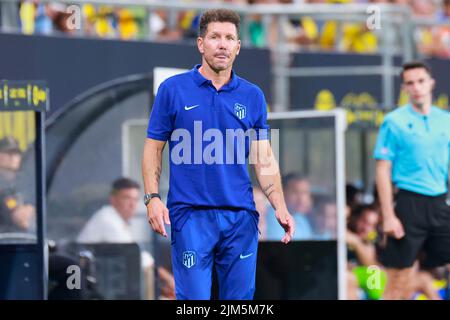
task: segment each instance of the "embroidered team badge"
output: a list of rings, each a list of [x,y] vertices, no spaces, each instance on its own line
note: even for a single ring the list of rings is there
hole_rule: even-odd
[[[194,266],[196,262],[196,253],[193,251],[186,251],[184,252],[183,253],[183,264],[186,268],[190,268]]]
[[[246,116],[246,106],[238,103],[235,103],[234,108],[235,114],[238,118],[239,119],[244,119]]]

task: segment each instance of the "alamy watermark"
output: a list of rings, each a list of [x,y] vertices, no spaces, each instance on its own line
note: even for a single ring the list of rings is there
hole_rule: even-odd
[[[66,287],[70,290],[75,290],[73,289],[80,290],[81,288],[81,270],[79,266],[75,265],[71,265],[67,268],[66,273],[69,275],[66,281]]]
[[[81,29],[81,24],[82,20],[81,9],[78,5],[71,5],[66,8],[66,13],[70,15],[69,16],[66,21],[66,25],[67,29],[72,31]]]
[[[225,129],[225,131],[214,128],[203,130],[203,125],[202,121],[194,121],[193,133],[187,129],[179,128],[174,130],[170,138],[171,142],[175,143],[171,149],[170,158],[171,162],[175,165],[214,165],[245,164],[258,165],[263,175],[271,175],[277,173],[277,159],[279,148],[279,129],[274,129],[270,130],[270,135],[268,129],[249,129],[245,131],[242,129]],[[259,143],[254,142],[263,140]]]
[[[381,28],[381,9],[379,6],[375,5],[369,5],[366,9],[366,13],[369,15],[366,21],[366,25],[368,29],[372,31],[375,30],[380,30]]]
[[[368,289],[373,290],[381,290],[382,288],[382,271],[380,267],[375,265],[370,265],[369,267],[368,265],[366,272],[370,275],[367,277],[366,284]]]
[[[66,22],[67,29],[72,31],[81,29],[82,17],[82,11],[79,5],[71,5],[66,8],[66,12],[69,16]],[[366,21],[366,25],[368,29],[372,31],[381,29],[381,10],[380,6],[376,5],[369,5],[366,9],[366,14],[369,15]]]

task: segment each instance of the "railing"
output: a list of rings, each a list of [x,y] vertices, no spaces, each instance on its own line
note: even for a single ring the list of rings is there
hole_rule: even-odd
[[[273,111],[284,111],[292,107],[289,100],[290,93],[289,79],[293,77],[344,76],[379,75],[382,79],[382,100],[381,105],[385,108],[391,108],[395,105],[394,96],[394,78],[400,70],[394,66],[394,56],[400,56],[404,62],[418,57],[413,40],[413,32],[416,26],[409,7],[405,6],[378,4],[374,5],[362,4],[339,5],[327,4],[305,4],[235,5],[227,3],[184,2],[177,0],[158,1],[144,0],[95,0],[91,1],[81,0],[75,1],[59,0],[60,3],[80,6],[86,4],[126,7],[138,6],[144,7],[148,18],[155,10],[163,9],[169,12],[168,27],[175,27],[177,22],[177,13],[189,10],[201,11],[218,7],[232,9],[239,13],[242,18],[242,42],[244,46],[250,46],[248,27],[251,16],[256,14],[261,16],[264,29],[269,31],[271,24],[276,23],[277,35],[276,42],[270,46],[273,56],[273,90],[274,96]],[[335,21],[342,23],[350,21],[367,25],[369,19],[379,24],[372,30],[376,35],[380,43],[379,53],[382,58],[381,65],[376,66],[314,67],[290,67],[290,60],[291,49],[283,31],[283,26],[291,19],[298,19],[302,17],[310,17],[317,21]],[[13,20],[7,6],[17,5],[18,0],[1,0],[2,8],[2,29],[8,31],[14,31],[14,26],[10,29],[5,22]],[[144,38],[151,41],[156,40],[146,18]],[[83,25],[78,30],[79,35],[83,35]],[[42,4],[51,0],[41,0]]]

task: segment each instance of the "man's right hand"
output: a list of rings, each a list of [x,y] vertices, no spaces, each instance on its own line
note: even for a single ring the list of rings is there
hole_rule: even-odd
[[[400,239],[404,237],[405,233],[403,226],[399,219],[394,215],[396,214],[392,214],[387,217],[384,217],[383,224],[383,231],[386,235],[394,237],[396,239]]]
[[[162,201],[157,197],[151,199],[147,206],[147,212],[148,220],[152,227],[154,231],[166,237],[167,237],[167,233],[165,228],[164,223],[170,225],[169,211]]]

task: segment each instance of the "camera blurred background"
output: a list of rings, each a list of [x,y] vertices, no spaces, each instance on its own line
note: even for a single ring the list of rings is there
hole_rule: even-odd
[[[191,69],[201,59],[195,44],[200,14],[208,8],[232,8],[240,14],[242,50],[235,63],[235,72],[261,87],[267,97],[270,128],[279,129],[277,144],[286,200],[294,215],[298,231],[294,242],[285,248],[279,241],[283,232],[274,219],[273,210],[255,183],[254,197],[260,217],[260,247],[258,255],[257,288],[255,298],[286,299],[381,299],[386,278],[374,251],[379,239],[381,217],[374,184],[375,163],[372,154],[378,128],[387,112],[408,102],[400,87],[399,71],[403,62],[421,58],[431,65],[437,83],[434,93],[435,105],[448,110],[450,71],[450,0],[394,0],[390,1],[322,0],[216,0],[210,1],[170,0],[34,1],[0,0],[0,78],[2,82],[0,100],[26,99],[26,83],[22,86],[13,81],[43,80],[47,89],[41,98],[50,103],[42,127],[45,132],[45,194],[35,192],[38,178],[36,115],[35,111],[0,110],[0,178],[0,213],[0,250],[7,261],[15,261],[18,270],[1,263],[2,298],[43,298],[42,293],[50,299],[174,299],[174,284],[171,272],[170,241],[157,236],[150,229],[142,199],[143,193],[140,165],[147,123],[156,90],[160,82],[169,75]],[[448,267],[428,272],[418,263],[411,299],[449,299]],[[48,255],[40,253],[49,269],[48,279],[40,273],[32,273],[38,260],[16,259],[18,252],[39,244],[48,249]],[[81,270],[80,291],[67,288],[69,266],[76,266]],[[169,172],[166,164],[161,175],[160,193],[167,198]],[[40,220],[36,205],[42,197],[46,199],[46,220]],[[35,288],[24,293],[13,288]],[[368,285],[375,274],[377,286]],[[166,149],[163,164],[169,163]]]

